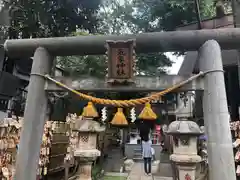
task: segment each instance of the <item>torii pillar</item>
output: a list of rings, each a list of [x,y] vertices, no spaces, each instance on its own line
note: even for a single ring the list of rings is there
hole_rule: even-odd
[[[51,71],[53,60],[54,59],[45,48],[41,47],[36,49],[34,55],[33,62],[28,92],[26,104],[25,109],[23,126],[20,137],[21,136],[19,148],[17,156],[15,180],[35,180],[37,172],[40,151],[40,147],[42,140],[43,131],[47,116],[47,93],[44,88],[45,82],[45,78],[41,75],[49,74]]]
[[[205,130],[208,140],[207,148],[208,152],[209,166],[209,174],[210,180],[236,180],[236,179],[232,142],[228,114],[228,110],[223,69],[221,51],[220,47],[217,41],[214,40],[210,40],[205,42],[199,50],[199,59],[200,70],[204,72],[208,72],[204,78],[204,85],[203,106]]]

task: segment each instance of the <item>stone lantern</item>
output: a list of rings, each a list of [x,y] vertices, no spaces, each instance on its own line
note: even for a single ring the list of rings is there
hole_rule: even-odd
[[[171,160],[176,163],[176,166],[178,170],[178,174],[179,180],[195,180],[196,168],[197,163],[201,162],[201,157],[197,155],[197,141],[198,137],[202,134],[200,129],[198,125],[194,122],[193,121],[189,121],[185,118],[183,118],[179,121],[175,121],[170,124],[168,130],[168,134],[173,136],[173,153],[170,157]]]
[[[96,149],[97,147],[97,137],[98,133],[105,131],[105,127],[100,125],[99,123],[95,121],[91,118],[83,117],[83,119],[76,122],[74,127],[73,130],[78,132],[78,142],[75,150],[74,151],[74,156],[75,160],[79,162],[79,166],[78,173],[79,176],[77,180],[90,180],[92,179],[91,175],[92,165],[95,160],[99,157],[101,153],[100,151]]]

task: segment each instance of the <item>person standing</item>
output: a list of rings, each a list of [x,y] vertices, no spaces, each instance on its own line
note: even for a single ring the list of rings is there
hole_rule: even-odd
[[[150,130],[150,128],[142,121],[140,121],[139,127],[140,135],[139,133],[141,140],[140,142],[141,146],[141,151],[142,149],[142,142],[145,137],[149,136]]]
[[[143,137],[142,140],[142,153],[144,161],[144,168],[146,175],[152,176],[151,175],[151,169],[152,153],[152,146],[151,148],[152,143],[150,139],[149,140],[149,135],[147,135]]]

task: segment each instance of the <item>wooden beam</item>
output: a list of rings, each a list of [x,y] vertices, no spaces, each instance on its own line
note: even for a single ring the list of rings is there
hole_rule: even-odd
[[[202,30],[203,29],[209,29],[226,28],[232,28],[234,27],[233,16],[232,14],[227,14],[227,15],[221,18],[216,18],[216,17],[204,20],[201,21]],[[191,23],[177,27],[176,30],[176,31],[180,31],[197,30],[198,28],[198,23],[194,22],[195,23]]]
[[[78,90],[82,92],[85,91],[89,91],[93,92],[102,91],[123,92],[134,91],[149,92],[160,91],[172,86],[173,85],[183,81],[189,78],[190,76],[167,75],[166,75],[162,75],[164,76],[156,77],[149,77],[139,76],[135,77],[135,84],[127,86],[126,85],[122,86],[111,86],[107,84],[105,79],[99,79],[91,77],[84,77],[76,79],[65,78],[63,77],[57,77],[53,79],[55,79],[74,89]],[[202,89],[204,89],[202,81],[202,78],[198,78],[198,79],[193,81],[185,86],[179,89],[178,91],[204,90]],[[66,91],[54,83],[49,81],[47,81],[45,86],[45,90],[50,91]]]

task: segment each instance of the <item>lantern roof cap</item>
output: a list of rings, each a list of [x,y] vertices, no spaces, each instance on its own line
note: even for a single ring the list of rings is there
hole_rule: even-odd
[[[167,133],[171,135],[186,135],[199,136],[203,134],[203,133],[200,129],[198,125],[198,124],[193,121],[186,120],[184,119],[185,120],[175,121],[173,122],[169,125]]]

